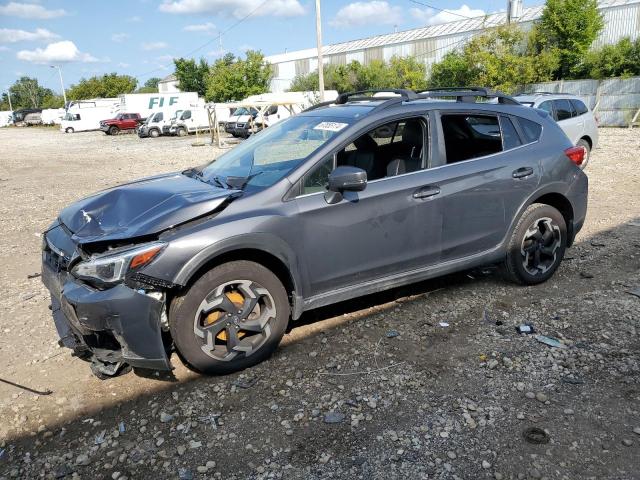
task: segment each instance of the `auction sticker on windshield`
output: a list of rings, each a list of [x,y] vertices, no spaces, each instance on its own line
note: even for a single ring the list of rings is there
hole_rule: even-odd
[[[322,122],[313,128],[316,130],[320,130],[336,132],[340,131],[349,125],[347,123],[329,122]]]

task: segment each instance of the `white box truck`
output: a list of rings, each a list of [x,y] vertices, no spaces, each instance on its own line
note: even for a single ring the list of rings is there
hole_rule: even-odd
[[[120,112],[125,113],[138,113],[141,118],[147,118],[153,113],[160,111],[174,111],[179,109],[183,109],[193,104],[198,104],[199,101],[197,92],[178,92],[163,94],[158,93],[146,94],[128,94],[120,95]]]

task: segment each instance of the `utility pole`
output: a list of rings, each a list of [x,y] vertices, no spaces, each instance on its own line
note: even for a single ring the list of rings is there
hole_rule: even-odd
[[[322,38],[321,15],[320,0],[316,0],[316,22],[317,44],[318,67],[319,85],[320,101],[323,102],[325,101],[324,90],[324,77],[323,66],[322,43]]]
[[[7,92],[9,104],[9,110],[12,111],[13,111],[11,99],[11,96],[10,89],[8,89]]]
[[[65,108],[67,103],[67,102],[65,90],[64,86],[63,79],[61,71],[61,67],[56,65],[52,65],[49,67],[53,68],[57,68],[59,75],[62,91],[64,102]]]

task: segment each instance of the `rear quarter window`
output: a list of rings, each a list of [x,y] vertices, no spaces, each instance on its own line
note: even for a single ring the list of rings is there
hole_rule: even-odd
[[[519,116],[517,120],[521,128],[522,132],[524,136],[525,143],[532,143],[538,141],[541,135],[542,131],[542,126],[536,122],[520,117]]]

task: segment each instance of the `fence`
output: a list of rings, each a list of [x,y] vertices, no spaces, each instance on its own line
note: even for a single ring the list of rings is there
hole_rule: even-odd
[[[521,90],[525,93],[537,92],[566,93],[577,95],[583,98],[588,105],[596,114],[601,126],[630,126],[640,120],[640,77],[633,77],[629,78],[617,78],[601,80],[579,80],[547,82],[527,85]]]

